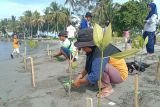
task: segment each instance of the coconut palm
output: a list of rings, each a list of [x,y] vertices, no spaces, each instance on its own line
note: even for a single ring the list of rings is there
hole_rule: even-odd
[[[99,0],[99,2],[97,4],[96,9],[95,7],[93,14],[94,12],[95,17],[99,20],[97,21],[102,24],[103,23],[107,20],[105,19],[111,20],[112,18],[112,11],[111,13],[112,6],[112,0]]]
[[[15,16],[11,16],[11,25],[12,29],[11,27],[13,33],[14,32],[15,32],[16,18]]]
[[[24,21],[26,25],[27,25],[29,30],[30,36],[32,39],[32,30],[33,24],[32,23],[33,15],[31,11],[29,10],[27,11],[25,11],[24,14]]]
[[[76,1],[77,0],[66,0],[65,3],[65,4],[69,4],[72,8],[74,8]]]
[[[44,18],[45,22],[47,25],[47,35],[49,31],[50,30],[50,26],[52,23],[52,15],[50,13],[50,9],[51,8],[47,7],[44,12],[45,13]]]
[[[39,32],[42,25],[43,27],[44,21],[43,16],[40,16],[40,13],[37,11],[36,10],[33,14],[33,20],[32,21],[33,25],[38,27],[37,33],[38,31],[38,35],[39,37]]]
[[[67,15],[66,15],[64,11],[63,13],[61,6],[59,6],[56,2],[52,2],[49,8],[50,14],[52,15],[52,19],[53,23],[56,23],[56,31],[59,32],[59,24],[63,24],[65,21],[66,18],[67,20]]]

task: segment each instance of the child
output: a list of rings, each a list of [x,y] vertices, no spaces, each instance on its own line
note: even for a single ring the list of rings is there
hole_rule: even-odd
[[[61,46],[60,51],[55,54],[54,53],[54,57],[60,56],[63,55],[69,62],[70,58],[70,54],[73,61],[76,61],[78,57],[78,56],[76,48],[70,40],[68,39],[67,32],[61,32],[61,34],[60,32],[58,36],[61,42]]]
[[[19,41],[16,34],[14,34],[13,43],[13,48],[14,48],[12,53],[11,56],[12,60],[14,58],[13,55],[15,53],[17,53],[19,55],[20,54],[19,47]]]

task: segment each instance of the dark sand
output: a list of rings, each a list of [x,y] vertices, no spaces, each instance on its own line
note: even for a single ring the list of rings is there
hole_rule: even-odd
[[[36,88],[32,88],[31,79],[31,74],[28,60],[28,67],[27,71],[24,70],[23,57],[16,58],[12,60],[11,59],[0,62],[0,107],[86,107],[86,98],[90,97],[93,98],[94,107],[97,107],[97,100],[96,95],[97,91],[97,87],[85,85],[78,89],[72,88],[71,94],[70,98],[63,85],[63,81],[68,79],[69,74],[65,72],[68,66],[67,61],[58,62],[55,58],[51,59],[50,56],[47,56],[46,47],[46,43],[45,43],[33,53],[35,69],[36,81]],[[153,60],[149,60],[143,54],[143,61],[148,63],[152,65],[139,75],[139,107],[160,107],[160,87],[154,83],[156,67],[156,63],[159,59]],[[101,107],[134,107],[134,76],[129,75],[128,79],[124,82],[120,84],[114,86],[115,92],[108,97],[101,100]],[[80,54],[79,57],[79,64],[78,68],[73,71],[73,78],[76,76],[85,63],[85,55]],[[59,47],[56,42],[50,42],[52,49],[55,53],[55,50]],[[156,46],[156,54],[160,56],[160,50],[159,46]],[[135,57],[138,61],[139,56]],[[133,59],[131,57],[128,61]]]

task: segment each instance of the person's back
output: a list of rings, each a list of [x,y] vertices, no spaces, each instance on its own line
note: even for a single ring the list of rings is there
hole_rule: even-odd
[[[70,24],[67,28],[68,36],[68,38],[75,38],[75,35],[76,31],[75,27],[74,27],[71,25]]]

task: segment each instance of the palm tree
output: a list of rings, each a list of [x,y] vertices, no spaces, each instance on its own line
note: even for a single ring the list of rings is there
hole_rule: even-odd
[[[45,12],[44,19],[46,24],[47,22],[47,35],[50,29],[50,25],[52,24],[52,15],[48,12],[50,12],[50,8],[48,7],[46,8],[44,14]]]
[[[37,11],[36,10],[33,14],[33,18],[32,22],[34,26],[38,26],[38,31],[37,29],[38,35],[39,37],[39,32],[42,25],[43,27],[44,21],[43,16],[40,16],[40,13]]]
[[[76,3],[76,0],[66,0],[65,3],[65,4],[69,4],[73,9]]]
[[[15,33],[15,29],[16,27],[15,26],[16,22],[15,24],[16,20],[16,17],[15,16],[11,16],[11,24],[12,22],[11,26],[13,28],[11,28],[13,33],[14,31]]]
[[[25,11],[24,14],[24,20],[27,26],[28,26],[30,36],[32,39],[32,30],[33,24],[32,23],[33,15],[31,11],[29,10],[27,11]]]
[[[70,9],[63,7],[61,9],[62,13],[66,14],[64,15],[65,17],[64,16],[63,20],[66,28],[68,24],[68,23],[71,19]]]
[[[50,14],[52,15],[52,19],[53,23],[56,23],[56,31],[59,32],[59,24],[63,24],[64,23],[66,18],[67,18],[67,14],[66,16],[65,12],[63,12],[61,6],[59,6],[56,2],[52,2],[49,8]]]
[[[94,12],[93,12],[95,16],[98,20],[98,22],[102,24],[103,23],[107,20],[105,19],[112,20],[112,0],[98,0],[100,1],[96,4],[98,4],[94,10]]]

